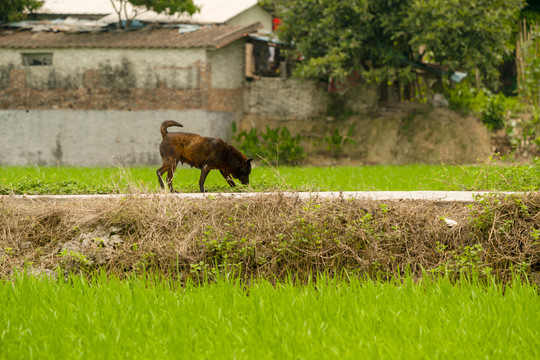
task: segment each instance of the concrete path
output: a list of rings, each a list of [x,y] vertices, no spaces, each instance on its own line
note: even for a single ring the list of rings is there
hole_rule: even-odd
[[[488,194],[526,194],[523,192],[518,192],[458,191],[349,191],[345,192],[281,192],[279,193],[288,196],[297,196],[302,199],[317,197],[322,198],[340,198],[338,197],[375,200],[423,200],[439,202],[472,202],[476,200],[476,197]],[[246,198],[260,196],[268,196],[275,195],[279,192],[244,192],[246,193],[178,193],[168,194],[164,193],[148,194],[132,194],[82,195],[6,195],[0,196],[0,199],[7,197],[34,200],[46,200],[50,201],[59,200],[83,200],[124,198],[130,196],[143,197],[163,197],[167,196],[188,199],[219,198],[219,197],[230,198]]]

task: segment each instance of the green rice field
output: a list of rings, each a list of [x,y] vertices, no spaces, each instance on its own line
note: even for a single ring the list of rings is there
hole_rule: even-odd
[[[254,168],[250,177],[249,191],[287,190],[308,191],[378,191],[463,190],[538,190],[540,186],[540,161],[534,163],[511,166],[470,166],[466,167],[435,165],[373,166],[307,167],[283,167],[275,168],[260,166]],[[159,190],[155,167],[104,168],[56,167],[0,167],[0,194],[41,194],[108,193],[136,191],[154,191]],[[177,170],[173,183],[176,190],[183,192],[197,192],[200,171],[192,168],[182,167]],[[211,171],[206,181],[205,188],[211,192],[233,191],[226,183],[218,171]]]
[[[179,286],[168,279],[146,280],[142,277],[120,280],[99,275],[89,280],[77,276],[65,281],[20,276],[14,281],[0,279],[0,359],[128,359],[364,359],[538,359],[540,355],[540,296],[536,287],[516,281],[504,289],[495,283],[462,280],[454,284],[444,278],[416,283],[410,279],[395,284],[356,279],[322,279],[306,285],[297,285],[290,283],[273,285],[265,281],[255,281],[248,286],[223,278],[212,284]]]

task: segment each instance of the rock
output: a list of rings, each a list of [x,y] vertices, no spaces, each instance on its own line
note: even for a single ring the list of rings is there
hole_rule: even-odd
[[[112,235],[110,238],[109,242],[109,246],[114,247],[112,248],[117,248],[118,246],[124,242],[119,235]]]
[[[61,246],[60,251],[65,251],[80,252],[81,250],[81,241],[77,240],[72,240],[67,242],[66,242]]]
[[[115,235],[121,232],[122,230],[122,228],[120,227],[114,226],[109,228],[109,234],[111,235]]]
[[[107,228],[100,226],[90,232],[83,233],[76,238],[63,244],[59,247],[58,252],[65,251],[71,252],[83,255],[85,259],[85,265],[104,265],[109,262],[112,257],[114,249],[124,242],[118,233],[123,230],[119,227],[115,227]],[[77,258],[66,258],[65,265],[67,271],[77,270],[80,266]]]
[[[445,218],[443,217],[442,219],[446,224],[449,228],[451,228],[459,224],[458,223],[458,222],[454,220]]]
[[[59,279],[58,278],[58,272],[53,270],[44,268],[40,266],[40,267],[36,268],[32,268],[28,269],[28,275],[30,275],[36,277],[44,277],[42,276],[55,280]]]
[[[442,94],[436,93],[430,101],[431,104],[435,107],[447,107],[449,106],[449,102]]]

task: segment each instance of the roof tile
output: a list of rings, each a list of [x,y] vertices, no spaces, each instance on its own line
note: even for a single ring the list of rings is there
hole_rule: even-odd
[[[195,32],[179,33],[178,28],[146,27],[138,30],[126,31],[122,30],[102,32],[47,32],[43,31],[35,32],[23,30],[0,29],[0,48],[17,48],[26,49],[49,48],[178,48],[209,47],[220,48],[253,32],[254,32],[263,26],[259,22],[249,25],[225,25],[205,26]]]

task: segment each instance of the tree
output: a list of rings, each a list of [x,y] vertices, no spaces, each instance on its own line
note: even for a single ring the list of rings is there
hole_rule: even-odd
[[[497,66],[502,60],[503,55],[511,51],[515,42],[510,38],[520,10],[524,5],[524,0],[380,0],[376,1],[362,0],[274,0],[275,12],[282,18],[279,35],[282,40],[294,42],[297,51],[305,58],[297,68],[296,74],[303,77],[342,81],[353,75],[360,75],[374,81],[395,80],[406,82],[413,80],[415,67],[427,62],[433,62],[446,67],[453,71],[458,70],[473,73],[477,70],[485,81],[497,78]]]
[[[130,24],[136,17],[138,15],[147,11],[154,11],[157,13],[162,13],[167,15],[180,14],[185,12],[191,15],[200,10],[193,2],[193,0],[110,0],[118,17],[118,28],[122,28],[129,29]],[[122,23],[125,19],[125,25]],[[128,6],[129,3],[132,6]]]
[[[42,2],[37,0],[2,0],[0,3],[0,22],[3,21],[10,22],[15,21],[19,21],[25,18],[28,12],[31,12],[41,7]]]
[[[537,22],[540,23],[540,0],[527,0],[527,6],[524,7],[521,12],[521,18],[526,20],[528,24],[533,24]]]

